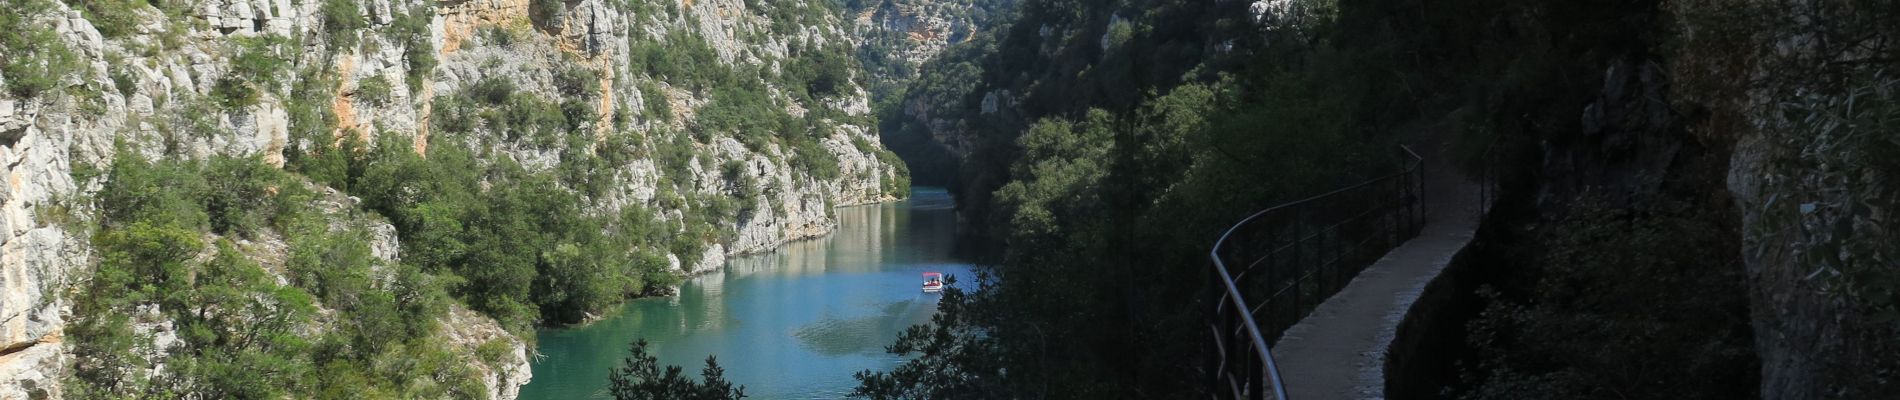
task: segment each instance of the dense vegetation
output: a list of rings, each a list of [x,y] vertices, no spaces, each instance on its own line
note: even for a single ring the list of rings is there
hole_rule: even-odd
[[[917,357],[891,373],[863,373],[858,394],[876,398],[1101,397],[1187,397],[1199,390],[1196,361],[1178,356],[1197,352],[1199,313],[1181,313],[1181,302],[1200,297],[1201,253],[1217,229],[1250,209],[1323,188],[1381,165],[1379,148],[1408,132],[1448,130],[1451,160],[1471,170],[1495,162],[1524,206],[1505,210],[1490,260],[1483,295],[1464,341],[1469,354],[1442,367],[1455,375],[1440,395],[1470,398],[1566,398],[1615,396],[1614,389],[1694,399],[1753,396],[1757,374],[1733,199],[1725,197],[1726,144],[1714,133],[1687,133],[1698,109],[1677,112],[1661,97],[1639,107],[1591,102],[1657,86],[1606,86],[1606,70],[1635,74],[1684,42],[1719,50],[1737,35],[1723,6],[1684,7],[1699,12],[1671,16],[1655,2],[1524,2],[1473,0],[1445,4],[1404,1],[1341,2],[1336,10],[1297,1],[1294,14],[1267,17],[1271,29],[1251,30],[1234,5],[1155,1],[1115,6],[1056,1],[1026,2],[1016,19],[929,62],[904,95],[907,107],[927,109],[933,121],[885,109],[885,139],[894,148],[931,146],[935,134],[970,142],[956,178],[960,207],[978,230],[1005,245],[1005,262],[983,276],[977,291],[947,294],[937,319],[906,332],[890,350]],[[1819,87],[1843,87],[1864,105],[1852,116],[1829,104],[1791,111],[1809,124],[1866,133],[1889,96],[1869,74],[1845,74]],[[1549,162],[1610,162],[1638,147],[1594,134],[1605,129],[1641,130],[1646,146],[1681,153],[1657,171],[1588,164],[1611,173],[1551,169]],[[1592,173],[1645,175],[1655,184],[1605,199],[1570,181],[1535,182],[1541,177]],[[1883,311],[1885,274],[1844,262],[1842,299],[1865,295],[1868,316]],[[1877,16],[1818,19],[1833,43],[1867,43],[1881,37]],[[1670,17],[1702,22],[1692,42],[1661,26]],[[1855,154],[1832,162],[1879,175],[1879,163]],[[1748,90],[1706,91],[1707,101],[1730,101]],[[1633,117],[1601,117],[1602,107],[1630,107]],[[1841,7],[1882,15],[1882,6]],[[1733,68],[1700,60],[1717,74]],[[1641,85],[1664,85],[1644,74]],[[1889,146],[1861,143],[1871,153]]]
[[[913,98],[932,102],[978,142],[963,167],[959,197],[963,212],[1006,246],[1004,261],[974,292],[946,294],[933,324],[909,329],[891,349],[918,357],[890,373],[864,373],[858,394],[874,398],[1140,397],[1147,398],[1191,397],[1201,389],[1197,351],[1200,325],[1204,317],[1182,302],[1201,297],[1205,245],[1218,230],[1250,209],[1367,175],[1385,163],[1394,136],[1381,121],[1356,118],[1369,87],[1339,84],[1367,69],[1363,56],[1301,39],[1269,45],[1237,28],[1241,5],[1154,1],[1117,8],[1049,2],[1026,2],[1016,23],[946,54],[977,56],[976,60],[945,58],[933,62],[912,89]],[[991,113],[981,109],[984,97],[998,88],[1011,88],[1017,99],[1013,111]],[[1231,37],[1252,49],[1220,54],[1211,46]],[[1065,37],[1057,46],[1036,38]],[[1118,12],[1124,22],[1106,23]]]
[[[630,38],[631,64],[604,70],[558,48],[548,53],[574,57],[487,78],[435,77],[441,51],[430,40],[434,3],[394,10],[370,10],[359,0],[321,0],[298,8],[314,14],[284,35],[275,21],[240,28],[207,24],[198,5],[175,1],[101,0],[0,0],[0,73],[7,97],[30,102],[27,116],[130,108],[125,116],[88,117],[53,134],[109,129],[125,143],[108,152],[87,141],[62,150],[113,160],[109,166],[74,165],[78,192],[40,209],[36,219],[78,232],[97,250],[97,271],[82,271],[65,338],[75,357],[66,394],[80,398],[481,398],[483,375],[519,342],[459,343],[467,332],[443,333],[442,320],[465,307],[497,320],[505,330],[532,343],[533,327],[580,322],[632,296],[663,292],[721,242],[735,241],[736,230],[786,193],[751,160],[718,153],[728,137],[790,169],[799,190],[845,176],[837,151],[857,150],[900,169],[881,189],[899,197],[910,191],[899,160],[867,140],[835,133],[871,119],[847,113],[859,91],[851,44],[834,29],[841,17],[836,2],[746,2],[757,24],[743,24],[739,54],[720,54],[675,2],[609,1],[639,22],[673,23],[655,38],[644,28]],[[469,43],[507,47],[551,42],[535,35],[561,28],[568,2],[530,1],[531,24],[481,27]],[[83,16],[106,39],[103,55],[79,52],[54,31],[61,3]],[[603,82],[632,85],[646,101],[635,110],[619,109],[602,93]],[[247,133],[269,134],[278,108],[289,118],[288,137],[252,149]],[[343,74],[344,64],[400,54],[371,74]],[[651,193],[630,193],[646,171],[644,159],[661,169]],[[407,115],[428,123],[426,132],[366,132],[403,126]],[[233,152],[258,152],[256,159],[223,156]]]
[[[79,59],[58,37],[54,31],[37,20],[45,17],[51,8],[42,0],[7,0],[0,4],[0,47],[9,50],[6,58],[0,61],[0,73],[6,77],[5,88],[9,94],[19,97],[32,97],[53,88],[72,71],[77,70]]]
[[[67,395],[82,398],[275,398],[297,393],[319,398],[398,397],[481,398],[487,392],[467,362],[444,350],[437,320],[451,301],[444,289],[455,280],[408,264],[387,262],[372,255],[365,227],[354,223],[331,225],[334,216],[306,204],[329,201],[298,178],[254,159],[216,158],[206,161],[150,161],[131,151],[122,149],[96,202],[101,214],[92,239],[100,254],[99,268],[84,285],[87,295],[75,298],[75,319],[68,328],[76,364]],[[134,325],[156,323],[176,339],[156,354],[135,350],[134,344],[155,333]],[[163,364],[168,372],[160,382],[141,371]],[[281,239],[287,248],[259,247],[254,240]],[[318,327],[325,333],[312,337],[305,332]]]
[[[610,371],[608,393],[618,400],[733,400],[745,398],[743,386],[735,386],[724,378],[724,369],[718,365],[714,357],[708,355],[701,373],[702,381],[696,382],[684,375],[682,367],[669,365],[662,367],[654,356],[647,353],[648,344],[643,338],[629,344],[628,355],[623,359],[622,366]]]
[[[586,198],[603,194],[613,170],[633,149],[627,141],[610,141],[603,151],[589,152],[594,140],[575,131],[591,122],[592,113],[566,113],[567,108],[516,90],[509,81],[489,78],[436,102],[438,117],[428,157],[416,154],[408,141],[389,137],[372,147],[346,140],[346,146],[324,150],[301,166],[317,179],[361,197],[366,207],[388,217],[401,234],[406,260],[430,272],[460,277],[463,281],[451,290],[460,298],[520,333],[536,322],[570,323],[627,298],[676,282],[665,256],[669,250],[695,250],[678,255],[695,258],[706,236],[674,235],[677,226],[656,221],[649,210],[631,206],[612,216],[586,213]],[[500,157],[472,152],[466,143],[489,143],[476,134],[478,128],[498,134],[500,143],[516,143],[560,152],[562,161],[552,170],[534,171]],[[687,222],[703,226],[729,220],[730,215],[710,215]],[[710,227],[689,229],[690,232],[708,232]]]

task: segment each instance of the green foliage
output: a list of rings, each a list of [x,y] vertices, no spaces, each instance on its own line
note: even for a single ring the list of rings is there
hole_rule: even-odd
[[[563,97],[590,100],[598,97],[599,79],[598,73],[592,70],[577,66],[569,66],[565,68],[558,68],[553,71],[553,84],[558,93]]]
[[[358,158],[356,150],[364,147],[352,140],[337,140],[332,133],[337,123],[331,104],[334,94],[334,81],[330,74],[314,66],[297,72],[301,78],[292,82],[292,89],[283,101],[288,119],[289,140],[285,152],[286,170],[299,173],[319,183],[346,190],[352,162]]]
[[[687,135],[674,135],[672,140],[661,144],[655,155],[665,179],[675,179],[690,176],[691,172],[690,168],[692,162],[698,154],[691,138]]]
[[[1006,247],[994,279],[979,279],[980,289],[940,308],[958,312],[905,336],[889,350],[912,359],[890,373],[861,373],[860,393],[873,398],[924,398],[965,391],[975,398],[1033,397],[1058,392],[1064,397],[1190,397],[1202,395],[1201,361],[1181,354],[1199,354],[1205,342],[1152,339],[1204,337],[1204,315],[1180,312],[1178,300],[1205,295],[1204,263],[1210,231],[1262,207],[1391,171],[1393,138],[1378,120],[1359,120],[1364,91],[1339,70],[1361,60],[1305,42],[1204,55],[1195,38],[1234,38],[1239,47],[1259,33],[1222,35],[1241,5],[1150,1],[1124,7],[1026,2],[1017,25],[954,47],[929,64],[902,102],[883,102],[879,111],[886,118],[924,109],[931,121],[904,120],[883,126],[885,144],[914,156],[941,152],[927,135],[949,125],[967,139],[957,184],[960,214],[994,230],[985,233]],[[1127,19],[1126,25],[1103,27],[1113,14]],[[1105,33],[1112,49],[1101,49]]]
[[[229,74],[218,79],[213,86],[211,95],[221,107],[228,110],[247,107],[257,104],[261,96],[261,92],[277,90],[280,84],[278,75],[288,68],[289,62],[287,57],[280,54],[286,39],[275,36],[244,38],[238,40],[238,55],[232,59],[232,68]]]
[[[911,175],[907,163],[894,153],[889,150],[877,146],[862,138],[854,137],[851,141],[860,153],[875,155],[881,163],[893,168],[893,174],[883,177],[881,190],[885,194],[897,198],[905,198],[909,196],[911,189]]]
[[[1822,295],[1861,320],[1859,329],[1880,332],[1900,332],[1900,269],[1890,262],[1895,251],[1886,238],[1896,231],[1896,223],[1876,216],[1900,201],[1900,189],[1891,178],[1900,175],[1900,106],[1900,81],[1886,71],[1869,68],[1846,73],[1839,92],[1795,91],[1771,113],[1785,129],[1763,134],[1773,150],[1766,158],[1766,171],[1795,171],[1811,178],[1795,180],[1762,180],[1755,209],[1758,214],[1744,236],[1766,242],[1758,246],[1769,248],[1771,243],[1785,243],[1789,251],[1760,250],[1751,255],[1764,264],[1784,263],[1812,271],[1806,279],[1817,282]],[[1861,393],[1880,392],[1883,388],[1855,388]],[[1886,346],[1900,345],[1888,340]],[[1851,373],[1844,365],[1839,371]]]
[[[664,122],[670,122],[674,116],[669,96],[658,86],[649,81],[641,81],[638,85],[644,105],[646,116]]]
[[[504,26],[498,25],[479,27],[481,38],[488,44],[501,47],[508,47],[518,40],[516,32]]]
[[[146,7],[145,1],[141,0],[66,0],[67,4],[83,11],[85,18],[97,28],[102,36],[109,39],[123,37],[135,32],[131,31],[140,24],[137,12]]]
[[[361,100],[373,105],[382,105],[388,103],[391,99],[393,89],[389,81],[382,76],[379,75],[359,82],[356,95]]]
[[[354,0],[322,0],[319,6],[320,21],[326,35],[330,40],[330,51],[335,52],[356,47],[360,39],[359,31],[367,27],[369,23]]]
[[[1706,386],[1705,382],[1748,382],[1758,379],[1747,316],[1749,307],[1736,254],[1740,244],[1707,215],[1712,211],[1683,204],[1661,205],[1655,213],[1609,208],[1586,201],[1568,217],[1538,231],[1533,266],[1523,267],[1514,279],[1531,279],[1534,285],[1483,289],[1488,305],[1478,318],[1470,322],[1469,342],[1477,352],[1477,366],[1463,371],[1470,388],[1459,397],[1468,399],[1581,398],[1615,396],[1619,393],[1647,393],[1669,398],[1736,398],[1756,396],[1754,385]]]
[[[692,30],[670,30],[662,42],[640,41],[632,44],[629,69],[633,71],[644,71],[650,76],[662,79],[675,86],[690,88],[696,90],[723,86],[732,80],[734,73],[707,41]]]
[[[1010,379],[1003,373],[1010,359],[1004,341],[986,335],[980,327],[989,324],[984,319],[991,318],[982,296],[973,296],[954,285],[956,277],[948,277],[936,312],[928,324],[908,327],[886,350],[893,354],[919,354],[918,358],[901,364],[889,372],[860,371],[854,375],[861,383],[850,396],[877,400],[926,398],[933,399],[963,399],[1008,398],[1010,393],[1005,385]],[[991,290],[987,279],[979,277],[979,292]]]
[[[407,266],[389,266],[369,254],[365,231],[332,231],[327,217],[310,213],[311,194],[293,176],[253,159],[214,157],[207,161],[147,161],[132,151],[122,149],[98,198],[103,217],[93,243],[101,255],[97,269],[83,285],[88,295],[75,298],[73,321],[66,334],[77,360],[68,392],[81,397],[273,398],[322,392],[319,398],[350,398],[380,392],[389,397],[476,398],[486,393],[470,369],[431,336],[448,303],[438,279]],[[256,250],[228,239],[271,227],[282,233],[291,253],[284,269],[291,284],[282,285],[254,261]],[[179,342],[163,354],[140,350],[150,343],[132,332],[133,320],[174,325]],[[152,380],[139,371],[164,363],[166,373]],[[328,321],[317,314],[316,301],[337,312]],[[327,386],[349,383],[350,393],[333,393]],[[377,368],[394,360],[403,360],[402,368]],[[325,334],[312,337],[312,327]]]
[[[604,144],[597,155],[591,154],[591,135],[575,133],[561,107],[519,92],[506,80],[486,79],[437,100],[438,114],[428,157],[417,156],[403,140],[385,140],[366,156],[360,169],[352,167],[342,186],[364,199],[365,205],[388,217],[402,235],[406,261],[431,274],[451,274],[461,281],[449,290],[474,308],[495,317],[511,330],[522,333],[535,322],[570,323],[617,303],[624,298],[677,282],[657,249],[690,249],[720,236],[710,224],[730,215],[701,220],[698,234],[673,236],[656,233],[671,231],[650,221],[649,211],[633,208],[618,215],[590,215],[583,212],[588,197],[601,195],[613,181],[615,150]],[[553,171],[530,171],[505,160],[482,162],[466,147],[470,140],[526,140],[561,150],[561,162]],[[668,176],[683,176],[693,154],[690,139],[678,134],[679,139],[658,152]]]
[[[133,77],[125,72],[121,69],[115,69],[111,74],[114,86],[122,96],[129,97],[137,93],[138,89],[136,82]]]
[[[500,134],[505,140],[530,143],[541,148],[557,148],[562,144],[562,138],[582,133],[577,131],[582,125],[593,122],[595,115],[587,103],[571,101],[564,104],[552,102],[530,94],[519,93],[512,82],[505,79],[491,77],[476,82],[457,94],[438,98],[439,128],[447,132],[466,133],[473,132],[479,127],[489,132]]]
[[[768,143],[775,141],[777,137],[804,134],[802,121],[792,116],[771,98],[763,83],[758,81],[743,81],[733,85],[721,86],[712,89],[711,101],[699,109],[694,127],[696,136],[707,137],[715,132],[728,133],[754,150],[762,149]]]
[[[610,383],[609,392],[616,400],[657,400],[661,399],[722,400],[745,398],[743,386],[735,386],[723,377],[724,371],[712,356],[708,356],[705,368],[701,371],[702,381],[696,382],[684,375],[681,367],[668,365],[662,368],[654,357],[647,353],[648,343],[642,338],[629,345],[629,350],[620,367],[610,370],[609,377]]]
[[[241,79],[230,77],[225,77],[217,80],[213,85],[210,96],[222,109],[229,110],[239,109],[257,104],[261,97],[256,88]]]
[[[562,25],[565,11],[565,0],[531,0],[529,11],[530,18],[540,26],[545,27],[557,27]]]
[[[405,13],[396,16],[385,31],[393,41],[402,45],[407,72],[406,81],[411,92],[420,92],[422,85],[433,78],[433,71],[438,63],[435,50],[431,41],[430,22],[435,13],[431,3],[425,3]]]
[[[824,147],[815,139],[802,138],[791,143],[794,154],[790,162],[793,167],[798,168],[813,177],[823,180],[829,180],[836,179],[842,175],[836,155]]]
[[[41,21],[51,6],[43,0],[6,0],[0,3],[0,48],[6,52],[6,57],[0,60],[0,75],[5,75],[7,91],[16,97],[31,98],[56,87],[67,75],[85,68],[78,56],[70,50],[54,31]]]
[[[1108,173],[1109,155],[1114,149],[1111,130],[1115,128],[1111,115],[1101,110],[1091,110],[1086,120],[1080,125],[1061,120],[1046,120],[1033,125],[1020,139],[1026,161],[1013,167],[1013,181],[997,191],[997,200],[1003,208],[1016,210],[1009,221],[1012,237],[1026,239],[1041,237],[1060,239],[1053,202],[1063,202],[1061,209],[1088,210],[1098,207],[1101,180]]]
[[[851,72],[856,66],[847,49],[841,46],[830,46],[825,48],[807,50],[799,53],[786,65],[781,73],[786,81],[792,83],[793,90],[802,90],[808,98],[824,99],[842,94],[850,87]]]

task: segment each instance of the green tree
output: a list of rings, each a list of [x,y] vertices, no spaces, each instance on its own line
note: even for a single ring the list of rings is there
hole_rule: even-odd
[[[648,344],[643,338],[630,343],[629,350],[620,367],[610,370],[609,377],[610,382],[609,393],[617,400],[729,400],[745,398],[743,386],[735,386],[724,378],[724,371],[712,356],[708,356],[701,374],[702,382],[696,382],[684,375],[682,367],[676,366],[661,366],[655,357],[647,353]]]

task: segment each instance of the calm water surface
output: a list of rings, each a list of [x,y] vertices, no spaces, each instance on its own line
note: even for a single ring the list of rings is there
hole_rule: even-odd
[[[828,237],[788,244],[773,253],[733,259],[719,272],[688,280],[675,297],[640,299],[628,303],[607,319],[579,329],[553,329],[538,331],[540,359],[532,364],[533,380],[522,389],[522,400],[606,398],[607,373],[625,356],[626,345],[635,338],[647,338],[661,363],[683,366],[696,380],[706,355],[716,355],[729,380],[745,386],[749,399],[840,398],[857,385],[851,374],[864,369],[887,370],[902,360],[883,351],[905,327],[929,321],[939,295],[920,292],[921,272],[936,271],[970,280],[970,264],[952,254],[955,220],[951,198],[943,189],[919,189],[905,202],[836,209],[840,228]]]

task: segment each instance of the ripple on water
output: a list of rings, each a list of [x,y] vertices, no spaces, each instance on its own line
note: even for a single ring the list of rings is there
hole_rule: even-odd
[[[837,356],[853,354],[878,354],[884,351],[883,345],[912,323],[912,318],[893,318],[914,314],[921,302],[905,300],[883,304],[882,314],[857,318],[842,319],[828,316],[794,329],[791,333],[803,345],[814,352],[828,356]]]

